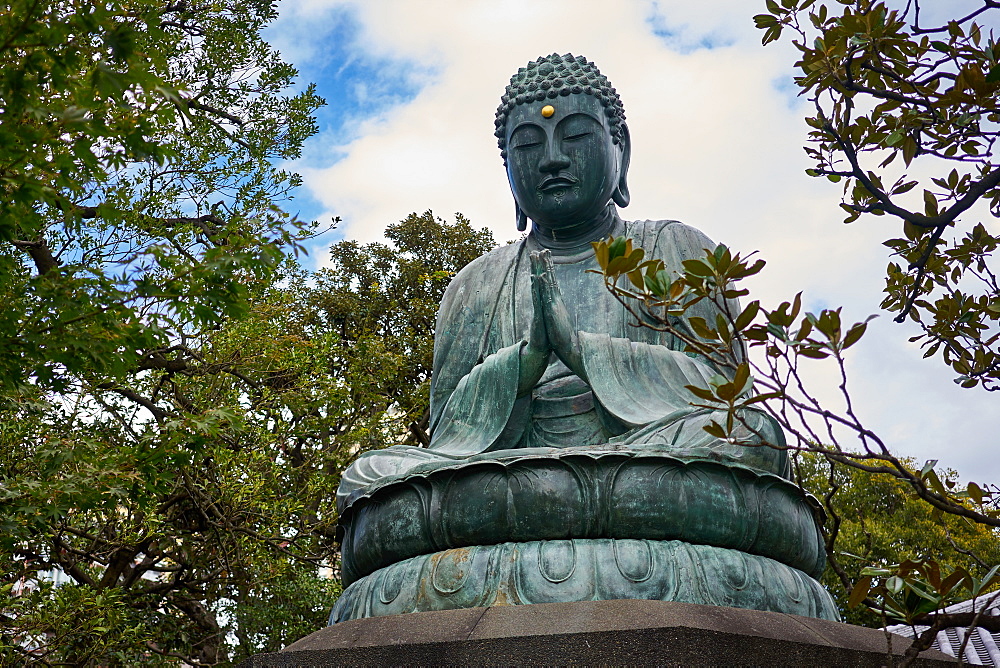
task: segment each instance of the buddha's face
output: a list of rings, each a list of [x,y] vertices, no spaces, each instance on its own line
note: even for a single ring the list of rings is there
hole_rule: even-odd
[[[538,225],[551,230],[566,230],[588,225],[597,220],[606,209],[618,184],[623,167],[623,147],[613,142],[609,122],[601,102],[593,96],[585,94],[572,95],[517,105],[510,113],[507,123],[507,173],[514,197],[522,211]]]

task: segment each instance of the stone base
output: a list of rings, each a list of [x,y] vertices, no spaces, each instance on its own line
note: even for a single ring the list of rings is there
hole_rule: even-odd
[[[600,601],[463,609],[369,618],[343,622],[317,631],[277,653],[257,655],[241,664],[241,668],[353,665],[457,665],[652,664],[664,666],[722,665],[731,666],[843,666],[874,667],[890,666],[888,637],[883,631],[789,614],[672,602],[637,600]],[[955,659],[937,651],[926,651],[913,666],[954,666]],[[891,635],[892,654],[900,657],[911,641]]]

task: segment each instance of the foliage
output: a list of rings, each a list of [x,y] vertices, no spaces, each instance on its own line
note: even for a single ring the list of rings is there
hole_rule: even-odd
[[[815,106],[815,114],[805,120],[812,127],[806,152],[815,164],[807,173],[843,183],[845,222],[855,221],[863,214],[896,216],[902,223],[902,236],[884,241],[896,258],[887,267],[884,309],[897,313],[896,321],[913,320],[922,332],[911,339],[926,349],[925,358],[939,353],[964,388],[1000,389],[1000,287],[997,282],[994,257],[1000,238],[979,220],[1000,215],[1000,167],[993,158],[1000,120],[1000,41],[987,26],[998,5],[985,0],[971,13],[929,27],[921,21],[921,1],[914,0],[898,10],[875,0],[820,2],[812,0],[767,1],[768,13],[754,17],[766,44],[790,32],[801,56],[796,84]]]
[[[337,359],[336,376],[366,382],[368,395],[380,398],[368,407],[393,408],[408,426],[408,440],[426,445],[429,440],[425,432],[428,419],[429,382],[432,364],[434,319],[441,299],[450,280],[460,269],[496,245],[488,230],[474,230],[464,216],[456,213],[456,222],[451,226],[428,211],[421,215],[412,214],[400,223],[387,228],[386,236],[396,247],[379,244],[360,245],[349,241],[335,245],[330,252],[337,271],[319,271],[314,296],[318,305],[317,322],[338,337],[341,352]]]
[[[6,306],[0,318],[0,400],[9,406],[38,391],[70,391],[77,382],[103,383],[146,363],[141,352],[168,346],[185,333],[213,325],[245,308],[248,284],[266,280],[287,247],[302,239],[307,229],[274,207],[299,180],[271,163],[298,155],[302,141],[316,130],[310,113],[322,102],[312,91],[288,95],[295,73],[259,38],[259,31],[276,13],[268,0],[245,3],[164,3],[153,0],[113,0],[98,3],[15,0],[0,18],[0,186],[5,204],[0,213],[0,294]]]
[[[992,264],[1000,238],[975,219],[1000,215],[1000,167],[992,160],[1000,119],[997,102],[1000,85],[1000,44],[980,23],[998,4],[987,0],[971,13],[930,27],[921,23],[921,0],[909,0],[898,10],[875,0],[766,0],[767,12],[754,17],[765,45],[790,33],[801,54],[795,84],[813,105],[807,154],[814,163],[807,174],[843,183],[846,223],[868,214],[893,216],[902,223],[902,237],[885,240],[895,257],[887,269],[884,309],[896,313],[896,322],[914,321],[921,332],[910,340],[922,344],[927,358],[940,353],[964,388],[1000,389],[1000,290]],[[955,544],[959,523],[968,523],[976,534],[994,539],[1000,523],[1000,486],[958,482],[936,473],[934,460],[919,467],[897,455],[856,416],[848,387],[843,354],[865,334],[867,320],[849,325],[838,308],[803,314],[801,294],[769,310],[754,300],[741,313],[731,311],[726,300],[747,294],[734,284],[763,268],[721,246],[684,262],[680,275],[668,275],[661,261],[649,258],[622,238],[593,244],[606,286],[635,317],[636,324],[670,332],[685,344],[685,352],[702,356],[721,372],[704,387],[689,386],[695,405],[725,410],[725,424],[713,423],[705,429],[719,438],[731,438],[741,410],[751,406],[770,413],[790,436],[789,450],[817,455],[831,468],[822,497],[832,523],[826,531],[830,563],[843,591],[899,619],[929,621],[933,628],[973,623],[1000,630],[997,620],[938,614],[938,609],[959,596],[977,594],[995,583],[992,570],[979,580],[968,560],[983,568],[968,546]],[[896,485],[918,504],[907,515],[928,515],[946,529],[950,546],[945,567],[933,557],[870,552],[885,541],[872,533],[863,554],[880,562],[863,572],[842,564],[834,549],[844,518],[836,494],[843,486],[857,487],[856,475],[874,476],[863,485]],[[839,378],[839,400],[820,403],[802,371],[808,363],[825,366]],[[686,316],[689,307],[704,300],[716,305],[715,321]],[[904,548],[908,529],[894,523],[889,531],[896,548]],[[931,642],[926,635],[907,651],[907,662]],[[979,546],[994,563],[998,556],[989,541]],[[940,535],[924,525],[920,538]],[[762,355],[746,355],[756,347]]]
[[[92,589],[67,586],[56,587],[49,581],[29,590],[16,593],[5,612],[17,616],[17,624],[20,635],[14,642],[32,649],[31,658],[43,666],[46,662],[49,647],[64,648],[67,656],[80,665],[92,665],[103,659],[115,665],[156,664],[145,650],[144,643],[153,637],[141,614],[137,615],[114,591],[97,592]],[[27,662],[19,647],[7,645],[11,640],[5,637],[0,656],[3,665],[17,665]],[[7,584],[3,595],[10,596],[12,586]]]
[[[161,366],[128,376],[128,388],[137,400],[86,390],[39,407],[26,421],[4,426],[0,469],[5,473],[0,513],[5,535],[0,553],[9,582],[28,582],[27,592],[11,600],[3,639],[10,653],[26,647],[30,638],[51,638],[35,650],[36,661],[116,665],[163,662],[214,666],[279,648],[321,626],[338,593],[334,498],[340,472],[362,449],[386,446],[416,434],[429,397],[425,381],[429,374],[434,312],[450,275],[494,245],[488,232],[474,231],[464,218],[450,225],[428,212],[387,228],[394,245],[342,242],[333,246],[331,267],[311,274],[288,260],[279,270],[283,280],[252,290],[244,313],[158,353]],[[66,629],[58,624],[82,613],[106,633]],[[54,587],[46,583],[52,572],[65,573],[71,581]]]
[[[288,91],[297,73],[260,40],[259,31],[276,15],[272,2],[213,3],[118,0],[97,3],[15,0],[0,17],[0,271],[0,446],[0,560],[9,598],[3,603],[2,642],[5,659],[70,664],[213,663],[224,659],[225,632],[211,602],[226,593],[232,571],[277,551],[270,573],[256,572],[263,600],[267,584],[299,561],[280,558],[281,514],[296,504],[270,473],[266,451],[240,448],[254,433],[237,400],[206,404],[222,390],[220,377],[239,378],[239,368],[225,363],[199,368],[201,383],[184,384],[210,333],[247,313],[252,301],[272,284],[283,257],[313,231],[275,207],[299,181],[273,164],[297,156],[303,140],[316,131],[311,113],[322,102],[310,88],[296,95]],[[56,573],[70,582],[52,586]]]
[[[735,426],[749,427],[740,416],[746,408],[762,409],[775,418],[789,437],[788,444],[766,444],[798,452],[800,462],[809,454],[830,465],[830,472],[819,496],[833,524],[825,527],[828,562],[842,592],[863,590],[859,596],[871,607],[884,610],[911,604],[907,597],[891,602],[903,589],[890,589],[898,583],[917,599],[944,606],[961,591],[974,591],[992,582],[991,576],[976,581],[971,568],[956,567],[945,577],[937,560],[909,560],[897,551],[893,557],[869,554],[877,559],[891,559],[896,563],[876,565],[868,575],[890,571],[884,584],[876,586],[856,569],[867,564],[845,566],[837,543],[843,518],[837,491],[857,475],[883,476],[922,506],[920,511],[948,527],[950,523],[967,522],[988,536],[985,559],[996,559],[995,531],[1000,525],[1000,486],[969,483],[964,486],[934,470],[937,461],[929,461],[918,471],[912,461],[897,456],[877,434],[865,427],[854,411],[848,388],[844,354],[864,335],[867,321],[846,325],[839,309],[826,309],[817,314],[802,311],[800,294],[770,310],[752,300],[741,313],[730,308],[731,299],[747,295],[736,283],[761,271],[765,262],[742,257],[723,246],[706,250],[704,257],[685,260],[680,274],[670,274],[660,259],[646,259],[644,251],[621,237],[593,243],[605,286],[632,315],[637,325],[668,332],[685,344],[682,351],[702,357],[720,372],[703,387],[688,385],[693,404],[725,412],[725,424],[714,421],[704,429],[717,438],[736,439]],[[810,363],[835,364],[842,406],[819,402],[802,369]],[[1000,628],[996,620],[934,613],[933,626],[939,629],[949,625],[975,623],[991,630]],[[694,305],[705,301],[714,305],[717,314],[713,322],[686,313]],[[912,661],[934,638],[921,636],[907,652],[905,661]],[[892,546],[900,551],[908,547],[901,539],[904,532],[892,526]],[[910,618],[931,614],[917,606]],[[845,435],[857,440],[852,448],[845,441]],[[756,347],[763,355],[747,354]],[[908,543],[915,548],[924,538]],[[970,555],[979,566],[982,558]],[[851,616],[865,622],[863,614]]]
[[[747,295],[736,283],[763,270],[764,260],[751,261],[721,245],[712,250],[706,249],[704,257],[684,260],[682,273],[671,276],[660,259],[645,259],[644,251],[621,237],[592,243],[605,286],[642,326],[669,332],[685,344],[685,352],[700,355],[722,372],[706,388],[686,386],[704,406],[727,411],[727,425],[714,422],[705,429],[719,438],[729,438],[740,410],[755,405],[769,411],[793,438],[791,449],[821,452],[827,459],[871,473],[889,474],[909,484],[918,495],[937,509],[992,526],[1000,526],[1000,509],[994,507],[1000,487],[969,482],[963,489],[950,479],[942,480],[934,470],[935,461],[926,463],[919,471],[893,453],[879,436],[865,427],[855,414],[848,389],[844,353],[864,336],[868,320],[847,325],[841,319],[841,309],[825,309],[817,314],[802,311],[801,293],[770,310],[754,300],[738,313],[731,310],[727,300]],[[819,405],[802,373],[803,363],[825,360],[835,363],[843,406]],[[714,322],[685,315],[689,308],[704,300],[714,304],[717,315]],[[859,447],[851,451],[841,445],[843,430],[857,439]],[[761,349],[761,357],[747,356],[748,349]],[[728,352],[733,350],[740,352],[734,359]]]
[[[832,464],[820,455],[801,451],[794,460],[797,480],[804,489],[821,499],[828,499],[824,527],[824,536],[832,547],[838,566],[853,584],[859,582],[864,571],[870,568],[891,569],[893,565],[908,561],[947,564],[972,574],[985,572],[984,564],[1000,564],[1000,542],[997,530],[937,511],[917,497],[911,488],[896,477],[882,473],[868,474],[853,468]],[[840,602],[842,614],[847,622],[871,626],[883,626],[881,616],[865,607],[849,606],[848,601],[853,589],[847,589],[838,574],[831,569],[824,574],[822,581]],[[956,479],[957,473],[950,471],[940,473],[944,479]],[[916,463],[908,458],[901,461],[912,469],[916,469]]]
[[[915,630],[913,643],[905,651],[903,665],[909,665],[925,650],[931,647],[942,629],[962,627],[970,630],[979,627],[994,633],[1000,628],[995,618],[988,612],[1000,597],[1000,592],[994,590],[1000,582],[1000,565],[994,566],[982,577],[977,577],[961,567],[942,566],[935,560],[907,560],[887,567],[870,567],[863,570],[851,594],[849,604],[854,607],[863,601],[884,620],[900,622],[910,625]],[[946,611],[949,604],[972,601],[972,609],[966,612]],[[963,657],[972,634],[966,633],[956,654]]]
[[[914,625],[933,619],[934,613],[951,604],[971,599],[981,599],[1000,582],[1000,565],[994,566],[981,578],[977,578],[962,567],[941,567],[936,560],[907,560],[899,564],[892,564],[885,567],[868,567],[863,569],[848,603],[854,607],[870,596],[875,596],[873,611],[880,613],[884,619]],[[880,578],[879,584],[874,585],[874,578]]]
[[[896,322],[914,321],[920,332],[909,340],[920,344],[928,358],[940,354],[963,388],[1000,389],[1000,289],[996,278],[994,253],[1000,238],[979,220],[1000,215],[1000,169],[993,157],[1000,116],[996,103],[1000,94],[1000,46],[988,24],[998,5],[985,0],[967,14],[949,17],[941,7],[923,7],[915,0],[896,7],[877,1],[768,0],[766,13],[754,17],[766,44],[790,33],[801,56],[796,84],[816,110],[806,121],[812,127],[806,152],[815,165],[806,173],[844,184],[842,207],[849,224],[865,214],[896,217],[902,224],[902,236],[884,241],[894,256],[887,268],[884,309],[896,313]],[[957,596],[972,595],[982,584],[959,564],[964,558],[951,554],[945,567],[935,559],[908,560],[869,571],[854,585],[855,598],[907,621],[927,616]],[[894,461],[890,467],[939,513],[943,511],[996,527],[998,487],[969,484],[962,488],[936,474],[932,461],[906,475]],[[934,615],[932,624],[907,653],[910,660],[944,626],[992,623],[988,620]],[[842,393],[848,408],[848,422],[870,455],[869,435],[853,416],[843,374]],[[927,11],[946,17],[927,25]],[[852,579],[839,572],[848,589]],[[881,472],[882,466],[867,467],[868,472]]]
[[[426,404],[434,310],[449,275],[493,245],[488,234],[473,231],[464,219],[451,226],[427,213],[389,229],[398,246],[338,244],[329,270],[310,275],[289,256],[316,230],[277,208],[300,179],[274,165],[297,156],[303,141],[316,130],[311,114],[322,101],[312,91],[288,92],[297,73],[260,39],[260,29],[276,15],[271,0],[214,3],[114,0],[98,3],[16,0],[0,18],[0,272],[0,482],[0,570],[6,595],[0,607],[0,655],[5,663],[96,665],[216,665],[280,647],[320,626],[337,593],[334,495],[340,470],[363,449],[422,435],[419,422]]]

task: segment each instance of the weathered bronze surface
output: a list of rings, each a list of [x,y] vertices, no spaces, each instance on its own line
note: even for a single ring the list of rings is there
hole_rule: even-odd
[[[405,560],[360,579],[344,592],[331,613],[331,623],[372,616],[462,608],[631,598],[683,602],[786,612],[803,616],[836,619],[837,612],[832,600],[818,582],[798,570],[774,560],[733,550],[684,542],[623,539],[574,539],[568,540],[522,542],[459,548]]]
[[[621,598],[645,598],[729,605],[836,618],[830,596],[809,576],[821,572],[825,557],[813,514],[806,498],[787,481],[789,466],[781,429],[762,411],[744,410],[732,441],[711,436],[702,428],[722,416],[694,405],[686,385],[706,386],[710,377],[726,371],[684,351],[681,342],[668,333],[635,326],[629,313],[603,286],[590,242],[623,234],[672,271],[716,246],[701,232],[675,221],[622,221],[616,207],[628,205],[627,172],[632,145],[619,98],[607,80],[585,58],[553,55],[530,64],[513,77],[497,113],[497,133],[515,203],[518,228],[532,221],[531,232],[519,242],[498,248],[468,265],[451,283],[439,310],[432,382],[429,448],[398,446],[362,455],[343,475],[337,498],[342,517],[345,592],[331,620],[468,606]],[[705,300],[687,312],[714,322],[718,308]],[[449,585],[438,575],[443,563],[451,564]],[[726,305],[734,317],[740,307],[734,299]],[[742,360],[742,350],[731,350],[731,361]]]
[[[825,550],[810,507],[798,487],[780,477],[710,461],[685,461],[653,452],[596,452],[568,449],[556,455],[518,456],[461,464],[380,487],[350,506],[343,517],[342,572],[345,585],[405,558],[473,545],[571,538],[600,538],[678,540],[735,549],[780,561],[817,577],[825,565]]]

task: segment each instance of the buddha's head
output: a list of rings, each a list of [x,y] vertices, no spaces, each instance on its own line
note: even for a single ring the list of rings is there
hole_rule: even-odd
[[[594,65],[581,56],[551,54],[530,63],[513,76],[497,110],[496,133],[516,205],[518,229],[525,230],[527,217],[546,231],[554,233],[584,229],[605,219],[614,205],[627,206],[629,199],[626,178],[630,152],[630,141],[623,108],[616,91]]]

